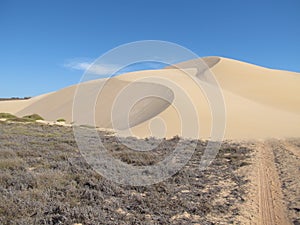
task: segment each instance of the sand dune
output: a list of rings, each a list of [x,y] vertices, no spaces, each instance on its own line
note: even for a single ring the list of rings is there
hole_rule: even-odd
[[[286,71],[273,70],[233,60],[222,58],[219,63],[212,68],[212,71],[216,76],[222,88],[235,94],[265,105],[298,114],[300,114],[300,99],[299,94],[300,74]]]
[[[258,86],[257,91],[260,91],[260,95],[256,93],[257,101],[249,97],[249,92],[238,92],[228,88],[228,83],[219,78],[222,74],[215,74],[217,79],[222,88],[226,107],[226,125],[225,138],[256,138],[281,137],[298,136],[300,133],[300,114],[297,110],[297,108],[292,105],[286,110],[280,104],[280,98],[277,102],[276,96],[267,104],[263,103],[266,98],[262,91],[263,85]],[[179,72],[177,76],[172,72],[168,70],[168,73],[163,73],[163,75],[157,71],[157,76],[169,76],[172,81],[178,84],[189,94],[191,102],[195,107],[199,119],[198,124],[200,137],[209,138],[212,127],[212,119],[208,102],[203,93],[193,82],[193,81],[183,74]],[[156,117],[162,119],[167,127],[166,136],[171,137],[181,133],[180,119],[176,110],[171,106]],[[155,135],[155,133],[151,134],[149,127],[149,123],[144,123],[133,128],[133,133],[143,136]],[[120,76],[120,78],[131,80],[137,79],[141,79],[141,73],[133,73]],[[284,98],[290,98],[291,105],[296,103],[300,98],[296,95],[286,95],[283,91]],[[250,77],[249,79],[245,79],[245,88],[251,87],[251,82],[260,82],[256,80],[252,81]],[[245,67],[242,71],[246,69],[250,70],[254,68],[253,73],[255,73],[257,68],[255,66],[244,64]],[[155,124],[150,127],[157,132],[163,124]],[[147,77],[155,76],[155,72],[146,72],[142,74]],[[178,102],[184,108],[187,103],[183,100]],[[193,123],[198,123],[191,118],[188,122],[191,122],[190,127],[193,127]],[[230,73],[227,78],[235,82]],[[271,94],[267,93],[267,97],[271,98]],[[192,136],[188,131],[186,136]],[[266,82],[263,76],[261,81]],[[202,85],[207,85],[203,80]],[[286,84],[286,85],[290,91],[290,86]],[[214,70],[218,64],[211,69]],[[252,90],[256,90],[254,86]],[[257,98],[261,95],[261,99]],[[294,87],[294,82],[291,86]],[[241,91],[244,89],[240,87]],[[205,74],[200,75],[205,76]]]
[[[6,112],[14,114],[16,114],[22,110],[22,109],[26,108],[43,98],[51,94],[52,93],[49,93],[41,95],[28,99],[20,100],[16,100],[0,101],[0,112]]]
[[[286,71],[273,70],[234,60],[218,57],[206,57],[199,63],[197,59],[181,63],[164,69],[133,72],[120,75],[112,79],[104,79],[86,82],[79,86],[75,85],[46,95],[36,97],[29,100],[0,102],[0,112],[8,112],[21,116],[34,113],[38,113],[47,120],[55,120],[62,117],[69,122],[74,122],[78,124],[95,124],[100,128],[115,128],[120,135],[134,135],[140,137],[152,136],[169,137],[176,135],[197,138],[210,138],[213,125],[213,119],[218,122],[224,115],[218,114],[213,118],[211,108],[212,104],[211,99],[207,99],[207,91],[214,93],[217,87],[212,81],[211,73],[213,73],[222,90],[226,109],[225,120],[225,138],[239,138],[296,137],[300,135],[300,74]],[[184,70],[176,69],[177,66]],[[74,105],[74,95],[76,100]],[[222,130],[222,125],[218,128]]]

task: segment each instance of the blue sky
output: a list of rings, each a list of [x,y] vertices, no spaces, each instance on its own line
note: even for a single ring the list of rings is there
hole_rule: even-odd
[[[197,0],[178,1],[174,0],[138,0],[118,1],[114,0],[84,1],[68,0],[30,1],[0,0],[0,72],[1,80],[0,97],[25,96],[33,96],[59,89],[78,82],[83,74],[83,69],[91,62],[109,50],[125,43],[142,40],[161,40],[173,42],[188,48],[201,56],[224,56],[272,68],[282,69],[300,72],[300,0],[249,1],[231,0],[226,1],[218,0],[205,1]]]

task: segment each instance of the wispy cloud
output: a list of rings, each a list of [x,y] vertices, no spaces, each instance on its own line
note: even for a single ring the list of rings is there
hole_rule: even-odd
[[[143,61],[134,63],[130,65],[128,65],[124,67],[120,66],[121,65],[93,63],[93,60],[85,58],[76,58],[74,59],[68,60],[64,65],[64,67],[74,70],[84,71],[88,71],[88,74],[93,75],[95,75],[103,77],[113,76],[121,74],[135,71],[146,70],[161,69],[168,65],[159,62],[147,61]]]
[[[103,76],[108,76],[115,73],[119,68],[117,65],[105,64],[97,64],[93,63],[93,60],[85,59],[77,59],[79,58],[75,59],[69,60],[64,64],[64,67],[75,70],[86,71],[88,71],[88,73]]]

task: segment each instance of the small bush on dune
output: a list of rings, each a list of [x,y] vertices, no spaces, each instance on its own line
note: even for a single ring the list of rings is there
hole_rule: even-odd
[[[56,122],[66,122],[66,120],[62,118],[60,118],[56,120],[58,121]]]
[[[44,120],[40,115],[36,114],[31,114],[33,115],[27,115],[21,118],[26,119],[30,119],[34,121],[39,120]]]
[[[0,118],[7,119],[17,118],[17,117],[9,113],[0,113]]]
[[[36,114],[28,115],[24,116],[21,118],[18,117],[8,113],[0,113],[0,118],[4,118],[8,120],[6,121],[19,122],[35,122],[37,120],[44,120],[40,115]]]
[[[16,118],[11,118],[7,119],[7,121],[18,122],[35,122],[35,120],[28,118],[24,118],[14,117]]]
[[[95,126],[86,124],[82,124],[84,125],[79,125],[81,126],[79,127],[92,129],[97,128]]]

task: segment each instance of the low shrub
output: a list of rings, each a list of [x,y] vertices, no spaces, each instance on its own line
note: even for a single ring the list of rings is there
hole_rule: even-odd
[[[18,118],[16,116],[9,113],[0,113],[0,118],[7,119]]]
[[[56,120],[58,121],[56,122],[66,122],[66,120],[62,118],[60,118]]]
[[[35,120],[28,118],[24,118],[14,117],[16,118],[11,118],[7,119],[7,121],[18,122],[35,122]]]
[[[36,114],[31,114],[33,115],[28,115],[21,117],[24,119],[30,119],[35,121],[38,120],[44,120],[40,115]]]

